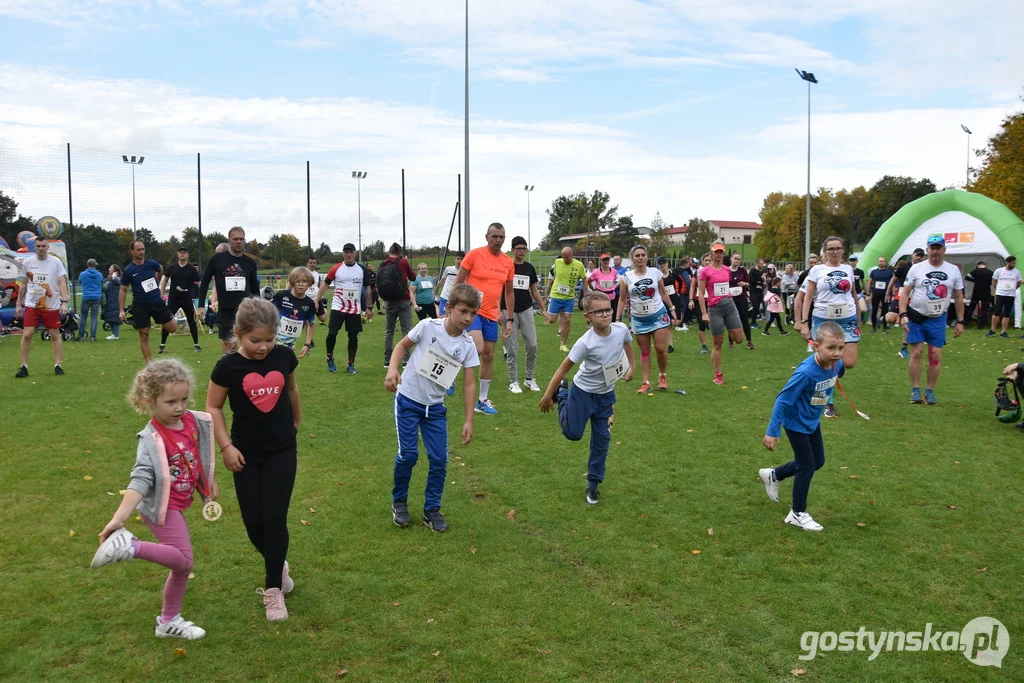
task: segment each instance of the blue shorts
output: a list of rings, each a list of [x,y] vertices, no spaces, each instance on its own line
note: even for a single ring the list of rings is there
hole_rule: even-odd
[[[908,319],[907,344],[927,343],[931,347],[941,348],[945,346],[946,342],[946,315],[941,315],[933,318],[926,318],[925,322],[920,324]]]
[[[439,316],[444,316],[446,313],[447,303],[447,299],[443,298],[439,298]]]
[[[571,298],[567,299],[561,299],[552,297],[549,301],[549,306],[548,313],[553,314],[566,313],[571,315],[574,311],[575,299]]]
[[[834,322],[840,326],[844,332],[844,339],[845,343],[858,343],[861,337],[860,324],[859,318],[855,316],[839,319],[825,319],[812,316],[810,335],[811,340],[816,339],[816,334],[818,326],[822,323],[828,321]]]
[[[484,341],[491,342],[496,342],[498,339],[498,325],[497,321],[490,320],[478,314],[474,319],[467,329],[467,333],[476,330],[481,330]]]

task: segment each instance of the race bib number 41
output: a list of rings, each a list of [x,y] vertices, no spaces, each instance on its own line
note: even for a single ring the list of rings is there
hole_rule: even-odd
[[[453,384],[461,367],[458,361],[432,347],[428,347],[422,357],[416,369],[417,373],[439,386],[447,390]]]
[[[849,317],[848,309],[848,305],[844,303],[830,303],[826,305],[826,317],[830,319],[841,319]]]

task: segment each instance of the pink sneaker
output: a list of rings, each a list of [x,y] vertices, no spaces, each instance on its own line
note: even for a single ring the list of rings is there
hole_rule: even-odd
[[[290,577],[290,569],[287,561],[285,561],[283,566],[282,577],[282,593],[286,595],[294,589],[294,582]]]
[[[262,595],[266,612],[266,617],[268,621],[282,621],[288,618],[288,613],[285,604],[284,595],[280,589],[276,588],[266,589],[257,589],[257,593]]]
[[[724,374],[721,372],[715,372],[713,382],[716,384],[721,385],[725,385]]]

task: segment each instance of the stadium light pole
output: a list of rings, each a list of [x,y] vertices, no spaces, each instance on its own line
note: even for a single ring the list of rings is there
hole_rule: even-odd
[[[810,237],[811,233],[811,198],[810,191],[811,187],[810,180],[811,120],[811,84],[817,84],[818,82],[813,73],[808,72],[795,69],[801,79],[807,82],[808,86],[808,114],[807,159],[807,184],[806,209],[805,260],[811,252],[811,241]]]
[[[127,155],[122,155],[123,162],[130,165],[132,169],[132,188],[133,210],[133,238],[137,238],[136,208],[135,187],[135,167],[142,164],[145,161],[143,156],[136,157],[134,155],[129,158]]]
[[[527,194],[528,214],[527,213],[528,225],[528,260],[532,261],[532,244],[531,229],[530,206],[530,194],[534,189],[534,185],[527,185],[523,187]]]
[[[463,205],[465,250],[469,251],[470,239],[470,173],[469,150],[469,50],[469,0],[465,1],[465,59],[464,82],[465,97],[464,124],[464,155],[465,195]]]
[[[972,131],[965,125],[961,124],[961,129],[966,133],[967,137],[967,161],[966,170],[965,191],[969,185],[970,163],[970,155],[971,151],[970,142],[970,136],[972,135]]]
[[[367,171],[352,171],[352,177],[357,180],[357,210],[358,240],[358,257],[361,262],[362,260],[361,235],[361,180],[367,177]]]

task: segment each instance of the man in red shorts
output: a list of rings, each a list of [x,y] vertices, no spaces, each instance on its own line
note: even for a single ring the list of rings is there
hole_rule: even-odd
[[[472,249],[462,261],[455,284],[466,282],[482,292],[482,304],[473,322],[467,329],[476,346],[480,362],[480,394],[475,406],[475,412],[493,415],[497,412],[487,395],[492,378],[494,347],[499,335],[499,299],[504,295],[506,310],[514,310],[513,282],[515,271],[514,261],[501,250],[505,239],[505,229],[499,222],[488,225],[486,236],[487,246]],[[502,332],[502,340],[512,333],[512,319],[507,319]]]
[[[58,257],[48,255],[49,242],[40,236],[35,243],[35,256],[30,256],[23,261],[21,274],[22,280],[15,310],[15,317],[21,316],[24,307],[23,333],[20,344],[21,366],[14,377],[28,377],[28,360],[33,337],[37,327],[41,324],[49,331],[54,351],[55,375],[63,375],[62,360],[61,316],[66,315],[68,311],[69,290],[66,269]]]

